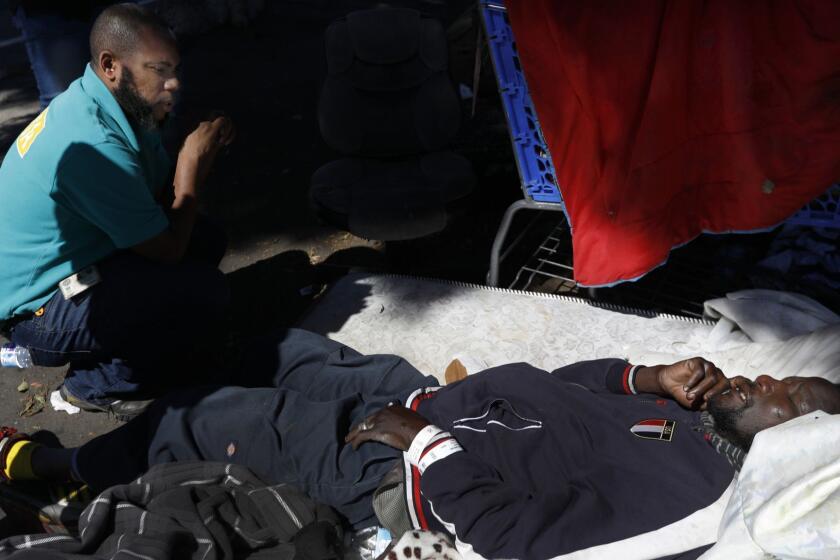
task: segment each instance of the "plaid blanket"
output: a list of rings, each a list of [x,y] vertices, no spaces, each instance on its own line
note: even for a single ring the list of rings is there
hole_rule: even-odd
[[[341,527],[337,516],[330,508],[316,504],[297,489],[286,485],[267,486],[243,466],[202,462],[160,464],[132,483],[112,487],[95,498],[83,512],[79,521],[79,532],[77,536],[48,534],[13,536],[0,541],[0,558],[24,558],[55,559],[94,558],[120,560],[183,559],[208,560],[241,558],[258,559],[332,559],[341,557]]]

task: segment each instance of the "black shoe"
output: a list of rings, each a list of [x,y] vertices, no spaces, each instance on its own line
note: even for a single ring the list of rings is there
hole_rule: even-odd
[[[154,401],[152,400],[139,400],[129,401],[117,399],[107,399],[97,403],[83,400],[71,394],[63,384],[59,389],[60,395],[66,402],[83,410],[91,412],[105,412],[112,415],[119,421],[127,422],[141,413]]]
[[[12,532],[7,534],[41,533],[78,534],[78,525],[81,514],[94,497],[88,487],[78,482],[54,483],[40,481],[13,481],[0,484],[0,502],[9,520],[2,520]]]

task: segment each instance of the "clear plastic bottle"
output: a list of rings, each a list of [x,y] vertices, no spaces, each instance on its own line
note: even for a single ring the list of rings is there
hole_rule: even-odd
[[[5,367],[29,368],[33,366],[31,355],[27,348],[17,346],[11,343],[8,343],[3,345],[0,351],[0,366]]]

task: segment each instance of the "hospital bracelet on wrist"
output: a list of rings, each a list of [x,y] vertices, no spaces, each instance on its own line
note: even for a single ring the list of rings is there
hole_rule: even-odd
[[[447,432],[440,433],[445,436],[432,442],[423,452],[417,465],[422,476],[427,468],[437,461],[445,458],[457,452],[462,451],[461,447],[457,440]]]
[[[419,432],[415,437],[409,449],[406,453],[408,459],[410,463],[418,467],[421,474],[433,463],[454,453],[462,450],[462,448],[451,434],[433,425],[429,425]]]
[[[430,424],[425,427],[416,434],[409,448],[406,452],[408,459],[411,463],[416,465],[419,461],[422,453],[435,436],[436,436],[444,431],[436,426]]]

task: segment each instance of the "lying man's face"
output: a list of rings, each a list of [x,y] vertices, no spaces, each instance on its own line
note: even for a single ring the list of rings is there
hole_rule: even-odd
[[[720,434],[741,447],[748,449],[754,437],[758,432],[815,410],[821,410],[830,414],[840,413],[840,388],[826,379],[815,377],[790,377],[780,380],[765,375],[761,375],[754,382],[738,375],[730,380],[730,389],[711,398],[708,402],[708,410],[715,421],[716,427]]]

